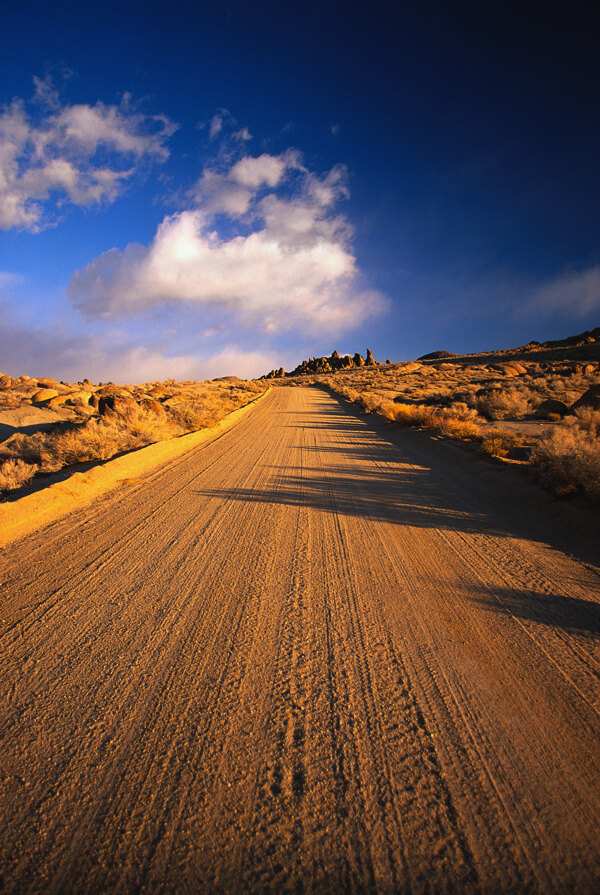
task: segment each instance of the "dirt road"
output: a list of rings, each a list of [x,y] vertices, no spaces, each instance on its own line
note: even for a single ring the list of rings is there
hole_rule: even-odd
[[[0,871],[5,892],[491,892],[591,892],[600,887],[600,576],[593,564],[593,531],[561,531],[554,518],[562,509],[531,486],[452,447],[360,414],[321,391],[277,388],[232,430],[152,475],[130,482],[91,507],[3,551],[0,621]]]

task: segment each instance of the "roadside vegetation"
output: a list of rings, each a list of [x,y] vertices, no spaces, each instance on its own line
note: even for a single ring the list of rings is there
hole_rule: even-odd
[[[48,474],[79,463],[108,460],[118,454],[215,425],[229,413],[247,403],[267,388],[266,383],[240,380],[235,377],[206,382],[157,382],[134,386],[118,386],[112,383],[95,386],[87,381],[73,385],[48,380],[14,379],[5,376],[0,379],[0,420],[46,420],[36,432],[16,431],[0,444],[0,491],[11,491],[22,487],[38,474]],[[23,428],[35,428],[35,424]]]
[[[600,495],[600,342],[588,339],[584,346],[564,347],[539,351],[537,344],[514,352],[496,352],[492,355],[455,356],[397,364],[375,362],[313,375],[269,378],[273,384],[312,384],[325,386],[370,413],[377,413],[401,426],[411,426],[454,439],[477,444],[484,453],[505,461],[533,465],[538,468],[541,481],[558,495],[585,493],[596,497]],[[311,359],[305,366],[323,366],[324,359]]]

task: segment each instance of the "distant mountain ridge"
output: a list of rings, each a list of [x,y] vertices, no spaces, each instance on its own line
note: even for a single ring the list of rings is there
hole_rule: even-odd
[[[587,330],[579,334],[571,336],[558,340],[552,340],[540,343],[535,340],[522,347],[520,350],[530,350],[548,349],[564,347],[575,347],[600,341],[600,327],[597,327],[592,330]]]

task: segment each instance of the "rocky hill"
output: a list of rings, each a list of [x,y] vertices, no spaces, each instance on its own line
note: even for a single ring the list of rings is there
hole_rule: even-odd
[[[357,352],[353,355],[340,355],[336,349],[330,356],[314,357],[305,360],[292,371],[287,373],[281,368],[273,370],[261,377],[261,379],[270,379],[327,373],[367,366],[377,366],[382,364],[374,359],[371,349],[367,348],[366,358]],[[386,364],[391,363],[387,359]]]

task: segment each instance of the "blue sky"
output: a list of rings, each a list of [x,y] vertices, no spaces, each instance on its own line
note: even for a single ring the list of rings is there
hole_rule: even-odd
[[[597,113],[600,13],[581,3],[555,9],[531,3],[369,3],[353,11],[344,3],[205,3],[59,2],[4,4],[0,16],[5,47],[0,62],[0,371],[117,381],[261,374],[276,365],[290,368],[308,355],[372,348],[377,358],[409,359],[439,347],[464,353],[572,334],[600,323],[600,126]]]

